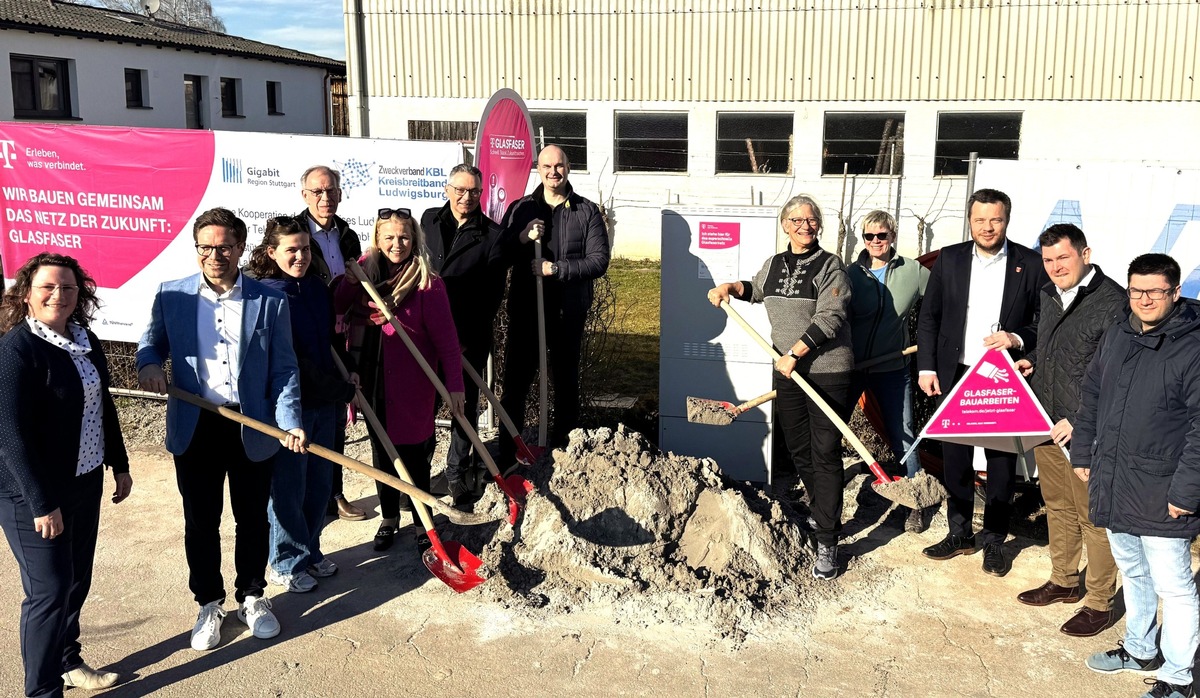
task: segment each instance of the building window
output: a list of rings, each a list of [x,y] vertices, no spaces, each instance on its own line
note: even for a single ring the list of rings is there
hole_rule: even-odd
[[[266,81],[267,108],[268,115],[283,115],[282,106],[282,87],[280,82],[274,81]]]
[[[125,68],[125,91],[127,108],[149,108],[147,97],[148,90],[147,71],[133,68]]]
[[[794,117],[789,113],[776,114],[762,113],[717,113],[716,173],[763,174],[771,173],[786,174],[791,172],[792,139]]]
[[[69,83],[69,61],[65,59],[43,57],[10,55],[10,66],[15,117],[50,118],[68,118],[72,117]]]
[[[656,113],[632,112],[615,114],[615,170],[619,172],[686,172],[688,168],[688,113]]]
[[[241,79],[222,77],[220,80],[220,94],[222,114],[223,117],[238,117],[242,116],[241,101]]]
[[[934,176],[968,175],[970,152],[976,152],[980,158],[1004,159],[1018,159],[1022,113],[939,113],[934,165]]]
[[[530,115],[532,121],[535,144],[535,151],[539,151],[547,145],[558,145],[566,154],[573,170],[587,170],[587,157],[586,112],[544,111],[531,111]]]
[[[184,74],[185,121],[185,127],[191,129],[202,129],[206,127],[203,111],[203,76]]]
[[[416,140],[427,140],[473,142],[476,138],[478,123],[473,121],[441,121],[411,120],[408,124],[409,139]]]
[[[845,170],[851,174],[874,175],[897,175],[903,173],[903,147],[904,113],[825,113],[824,150],[822,160],[822,175],[841,175]]]

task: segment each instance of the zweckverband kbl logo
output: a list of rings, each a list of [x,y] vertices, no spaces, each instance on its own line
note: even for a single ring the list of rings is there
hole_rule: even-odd
[[[18,153],[14,140],[0,140],[0,156],[3,160],[3,169],[13,169],[12,161],[17,158]]]

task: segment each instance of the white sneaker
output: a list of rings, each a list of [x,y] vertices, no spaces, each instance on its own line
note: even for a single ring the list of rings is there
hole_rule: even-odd
[[[338,569],[337,565],[329,558],[325,557],[319,562],[307,567],[308,574],[317,578],[325,578],[330,577],[337,573]]]
[[[65,687],[76,687],[92,691],[106,689],[116,684],[119,679],[119,674],[112,672],[97,671],[84,663],[62,675]]]
[[[226,614],[219,601],[214,601],[202,606],[191,635],[191,647],[198,651],[207,651],[213,649],[220,643],[220,629]]]
[[[317,581],[306,572],[301,571],[293,574],[286,574],[280,573],[272,568],[268,568],[266,578],[268,582],[274,585],[285,587],[287,592],[294,593],[305,593],[313,591],[317,586]]]
[[[261,639],[268,639],[277,636],[280,631],[280,626],[275,616],[271,610],[271,602],[263,597],[247,596],[237,611],[237,616],[240,621],[247,625],[255,637]]]

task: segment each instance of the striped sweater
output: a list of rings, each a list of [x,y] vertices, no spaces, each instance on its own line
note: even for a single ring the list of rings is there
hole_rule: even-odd
[[[854,359],[849,323],[847,317],[851,294],[850,283],[845,267],[838,257],[817,247],[799,255],[787,250],[770,257],[752,281],[741,281],[744,293],[739,300],[764,303],[771,325],[771,340],[781,354],[785,354],[800,340],[811,349],[797,364],[796,369],[802,374],[847,373],[853,369]]]

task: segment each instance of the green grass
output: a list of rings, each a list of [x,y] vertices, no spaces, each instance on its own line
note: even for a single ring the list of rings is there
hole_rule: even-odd
[[[610,330],[613,354],[613,368],[606,377],[606,392],[619,395],[636,397],[642,402],[650,401],[656,403],[659,377],[660,291],[661,267],[658,261],[614,259],[609,267],[608,276],[613,287],[616,309],[614,323]]]

